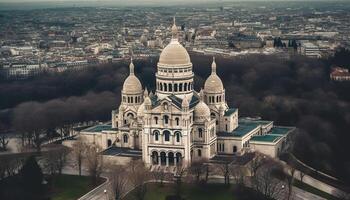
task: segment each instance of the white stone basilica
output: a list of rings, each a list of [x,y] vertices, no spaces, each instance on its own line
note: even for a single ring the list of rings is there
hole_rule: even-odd
[[[131,154],[137,149],[142,151],[142,158],[145,163],[151,165],[174,165],[188,163],[197,158],[211,159],[219,154],[237,156],[241,155],[248,151],[259,151],[275,158],[286,146],[289,133],[295,129],[291,127],[280,127],[274,126],[272,121],[255,120],[246,118],[239,120],[237,108],[229,108],[225,100],[225,91],[222,81],[216,73],[217,66],[214,58],[211,67],[211,74],[205,82],[204,88],[199,93],[193,90],[194,78],[190,56],[186,50],[179,42],[177,38],[177,28],[174,21],[171,42],[163,49],[157,65],[156,82],[156,90],[154,94],[143,88],[141,83],[134,72],[134,63],[130,63],[130,74],[125,80],[121,94],[121,104],[118,109],[112,111],[112,120],[108,123],[91,127],[81,131],[82,135],[92,142],[98,144],[105,149],[113,147],[123,149]]]

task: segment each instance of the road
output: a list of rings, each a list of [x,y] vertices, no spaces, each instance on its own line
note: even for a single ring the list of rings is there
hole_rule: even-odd
[[[111,193],[111,187],[110,182],[109,182],[100,187],[92,191],[85,195],[81,198],[78,200],[111,200],[113,195]],[[290,200],[326,200],[323,198],[308,192],[300,189],[296,187],[293,187],[293,191]],[[78,171],[72,161],[69,161],[63,171],[64,174],[71,174],[78,175]],[[209,181],[211,183],[224,183],[224,178],[221,176],[210,176]],[[287,195],[287,189],[281,193],[277,196],[277,200],[285,200]],[[130,183],[128,183],[126,187],[126,191],[130,191],[133,189]],[[84,166],[82,170],[82,175],[88,175],[87,169]],[[108,173],[104,172],[101,176],[108,177]],[[233,183],[233,180],[231,180],[231,183]],[[107,193],[104,192],[106,189]]]

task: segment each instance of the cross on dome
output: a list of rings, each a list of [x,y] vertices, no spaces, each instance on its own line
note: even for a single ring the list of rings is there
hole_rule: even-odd
[[[212,74],[215,73],[216,75],[216,70],[217,66],[215,61],[215,57],[213,57],[212,65],[211,66],[212,70]]]
[[[176,20],[174,15],[173,20],[173,25],[171,29],[172,33],[172,39],[176,39],[177,41],[177,36],[178,30],[176,24]]]
[[[134,74],[134,69],[135,67],[133,63],[133,58],[131,57],[129,66],[129,70],[130,74]]]

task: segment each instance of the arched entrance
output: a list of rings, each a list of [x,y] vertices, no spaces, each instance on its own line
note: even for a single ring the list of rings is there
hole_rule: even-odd
[[[162,165],[166,165],[166,153],[165,152],[161,152],[160,155],[161,166]]]
[[[152,161],[152,164],[157,165],[159,162],[158,152],[154,151],[154,153],[153,151],[151,157]]]
[[[174,153],[170,152],[168,154],[168,161],[170,166],[173,166],[174,164]]]

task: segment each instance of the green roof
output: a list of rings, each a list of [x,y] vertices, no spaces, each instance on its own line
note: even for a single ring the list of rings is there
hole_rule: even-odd
[[[277,135],[282,136],[288,134],[291,130],[295,129],[292,127],[274,127],[270,130],[272,131],[268,133],[272,135]]]
[[[268,142],[273,143],[277,141],[282,137],[280,136],[268,134],[267,135],[263,135],[259,136],[261,135],[251,137],[251,140],[250,141],[264,142]]]
[[[230,108],[225,112],[224,116],[229,116],[233,114],[237,109],[238,108]]]
[[[218,136],[225,137],[233,136],[234,137],[244,137],[244,136],[252,131],[258,127],[260,126],[257,124],[245,124],[243,125],[239,124],[239,125],[236,129],[231,132],[220,132],[219,131]]]
[[[251,124],[266,125],[272,123],[272,121],[261,120],[257,120],[242,118],[239,119],[239,124]]]
[[[82,131],[87,132],[101,132],[105,130],[113,130],[111,125],[106,124],[104,125],[98,125],[88,128]]]

